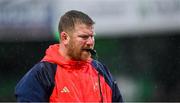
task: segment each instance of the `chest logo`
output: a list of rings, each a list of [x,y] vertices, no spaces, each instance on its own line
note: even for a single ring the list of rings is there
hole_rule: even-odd
[[[69,93],[70,92],[68,88],[65,86],[61,91],[61,93]]]

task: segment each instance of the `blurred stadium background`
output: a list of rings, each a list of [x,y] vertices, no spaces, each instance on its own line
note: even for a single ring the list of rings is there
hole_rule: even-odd
[[[59,20],[59,18],[65,11],[73,9],[80,10],[90,15],[96,22],[95,28],[96,30],[96,45],[95,47],[99,56],[99,60],[106,64],[110,69],[118,83],[124,99],[127,102],[134,102],[136,101],[141,102],[180,101],[180,81],[179,77],[180,73],[180,0],[45,0],[47,1],[39,0],[0,0],[0,101],[15,101],[14,92],[14,87],[19,80],[30,68],[42,58],[47,47],[51,44],[58,43],[58,33],[57,27]]]

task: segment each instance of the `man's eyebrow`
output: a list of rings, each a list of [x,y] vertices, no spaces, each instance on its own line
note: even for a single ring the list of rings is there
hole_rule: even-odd
[[[80,34],[77,36],[89,36],[89,34]]]
[[[80,34],[77,36],[93,36],[95,34]]]

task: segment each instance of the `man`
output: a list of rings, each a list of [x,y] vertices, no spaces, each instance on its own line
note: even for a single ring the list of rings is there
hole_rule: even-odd
[[[38,102],[42,101],[57,102],[122,102],[122,98],[120,92],[116,83],[113,79],[110,73],[106,67],[98,61],[91,58],[91,53],[95,53],[93,49],[94,47],[94,27],[93,29],[94,21],[90,17],[82,12],[74,10],[70,10],[61,17],[59,24],[60,44],[56,44],[52,45],[46,50],[46,54],[43,59],[32,68],[19,82],[16,87],[15,92],[16,97],[18,101],[29,101]]]

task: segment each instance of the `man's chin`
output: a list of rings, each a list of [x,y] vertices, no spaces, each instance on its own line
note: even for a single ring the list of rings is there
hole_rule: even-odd
[[[91,56],[89,52],[83,52],[81,56],[81,60],[88,60]]]

